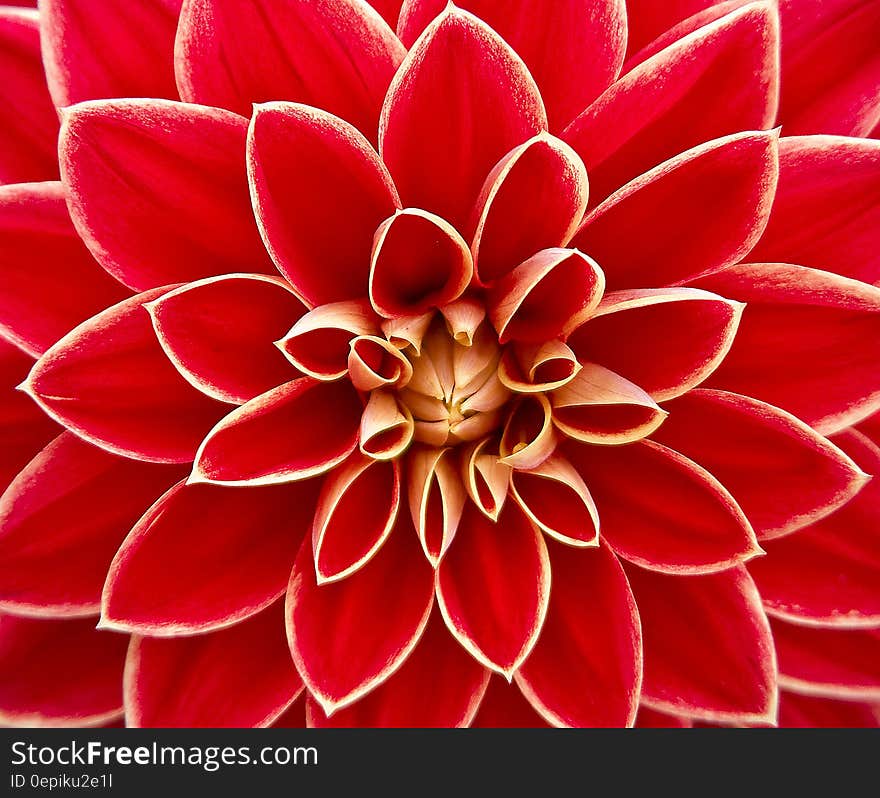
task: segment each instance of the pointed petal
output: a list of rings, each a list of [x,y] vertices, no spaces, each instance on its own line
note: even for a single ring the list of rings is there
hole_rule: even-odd
[[[467,496],[456,466],[455,456],[452,449],[437,449],[418,447],[409,453],[407,461],[408,476],[407,480],[409,505],[412,519],[424,552],[432,566],[436,568],[455,536],[466,501]]]
[[[550,725],[542,718],[523,695],[516,682],[510,684],[500,676],[492,675],[486,691],[480,703],[479,710],[471,725],[474,728],[546,728]]]
[[[273,606],[230,628],[198,636],[167,639],[134,636],[128,652],[125,670],[125,694],[126,716],[129,727],[200,728],[268,726],[291,705],[304,687],[291,660],[284,634],[283,602],[276,602]]]
[[[552,454],[558,442],[558,437],[554,428],[550,402],[544,394],[525,394],[512,410],[503,431],[499,447],[500,463],[513,468],[531,469],[538,466]]]
[[[743,132],[706,143],[673,158],[630,182],[589,213],[569,245],[588,253],[602,266],[610,289],[653,287],[673,284],[716,271],[741,259],[761,237],[770,212],[778,173],[777,132]]]
[[[373,391],[361,416],[359,439],[360,452],[375,459],[390,460],[402,454],[410,444],[414,435],[414,422],[411,412],[393,393],[385,391]]]
[[[380,151],[400,190],[403,203],[437,213],[458,229],[464,229],[486,175],[502,156],[546,127],[546,117],[538,89],[524,64],[508,45],[491,29],[476,18],[450,5],[422,34],[399,69],[389,89],[382,112],[379,134]],[[480,124],[483,119],[492,119],[491,127]]]
[[[326,712],[332,712],[358,700],[389,678],[404,662],[413,650],[427,623],[433,604],[432,570],[421,554],[407,513],[399,513],[397,526],[379,552],[365,566],[342,581],[317,586],[310,540],[304,543],[292,573],[287,596],[287,631],[294,662],[311,694]]]
[[[223,418],[208,434],[200,446],[190,481],[230,485],[264,485],[307,479],[333,469],[355,449],[361,405],[357,394],[348,382],[320,382],[305,377],[284,384],[255,398]]]
[[[313,305],[359,298],[367,294],[370,255],[375,228],[401,205],[387,169],[366,139],[353,126],[319,109],[289,103],[275,102],[257,106],[249,129],[247,149],[248,175],[259,229],[276,265],[305,301]]]
[[[152,462],[187,462],[191,460],[200,440],[227,408],[197,391],[184,380],[166,357],[155,335],[144,305],[157,299],[169,289],[161,288],[139,294],[111,307],[77,327],[50,348],[35,365],[22,387],[47,414],[80,437],[116,454]]]
[[[497,520],[507,497],[512,468],[501,461],[498,450],[497,440],[488,437],[475,442],[465,450],[461,458],[462,480],[469,497],[484,514],[493,521]]]
[[[436,588],[438,604],[449,629],[468,652],[480,662],[510,679],[531,652],[543,625],[550,596],[550,564],[544,539],[517,505],[508,502],[497,524],[487,519],[472,503],[466,506],[455,540],[437,570]]]
[[[246,120],[229,112],[164,100],[94,100],[65,110],[59,147],[59,160],[73,222],[88,248],[105,269],[129,287],[139,290],[226,273],[274,271],[255,226],[242,163],[247,131]]]
[[[801,695],[784,689],[780,694],[779,715],[779,728],[877,728],[880,724],[880,715],[875,704],[869,704],[850,701],[844,701]]]

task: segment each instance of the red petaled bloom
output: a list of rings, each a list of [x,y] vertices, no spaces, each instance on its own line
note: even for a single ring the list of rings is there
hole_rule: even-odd
[[[880,702],[880,485],[880,348],[880,0],[675,0],[382,0],[145,0],[129,5],[40,0],[36,8],[0,7],[0,490],[0,724],[192,726],[508,726],[877,725]]]

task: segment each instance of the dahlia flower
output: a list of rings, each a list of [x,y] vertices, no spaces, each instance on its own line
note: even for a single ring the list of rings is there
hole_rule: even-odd
[[[880,693],[880,484],[880,318],[880,3],[875,0],[459,0],[252,0],[139,0],[127,3],[40,0],[36,9],[0,8],[0,324],[3,388],[0,418],[0,722],[11,724],[172,726],[503,726],[876,725]]]

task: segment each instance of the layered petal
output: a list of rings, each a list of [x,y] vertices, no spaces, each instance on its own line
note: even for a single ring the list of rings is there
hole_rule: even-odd
[[[437,449],[420,447],[409,453],[407,462],[408,474],[407,479],[409,506],[413,522],[424,552],[430,563],[436,568],[454,538],[466,503],[467,495],[455,465],[455,456],[452,449]]]
[[[875,704],[845,701],[802,695],[785,690],[780,692],[779,715],[779,727],[784,728],[876,728],[880,723],[880,715]]]
[[[476,506],[492,520],[496,521],[508,495],[511,467],[501,461],[498,450],[497,441],[493,442],[493,438],[485,438],[476,442],[466,449],[461,458],[462,480],[468,495]]]
[[[375,459],[390,460],[399,456],[407,449],[414,437],[415,426],[412,414],[406,405],[402,403],[398,397],[387,391],[373,391],[361,416],[359,431],[359,448],[362,453]]]
[[[486,691],[480,703],[479,710],[471,725],[475,728],[547,728],[549,725],[538,713],[523,695],[516,682],[509,684],[501,676],[493,675],[490,680]]]
[[[62,176],[74,225],[88,248],[106,270],[136,291],[226,273],[273,271],[253,218],[243,164],[247,127],[246,120],[228,111],[161,100],[96,100],[65,109],[59,148]]]
[[[714,4],[717,0],[667,0],[662,3],[657,3],[652,0],[627,0],[628,20],[628,54],[634,53],[678,23]]]

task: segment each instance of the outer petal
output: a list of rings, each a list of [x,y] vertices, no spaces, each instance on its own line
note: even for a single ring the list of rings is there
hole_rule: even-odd
[[[61,184],[56,182],[18,184],[0,187],[0,261],[3,265],[3,279],[0,288],[0,333],[32,355],[37,356],[77,324],[126,296],[128,292],[96,263],[76,233],[70,220]]]
[[[184,0],[175,50],[175,70],[182,99],[226,108],[249,116],[252,103],[285,99],[324,109],[349,121],[367,135],[374,139],[381,104],[394,72],[406,54],[404,48],[380,15],[362,0],[254,0],[243,4],[234,0]]]
[[[122,717],[121,679],[128,636],[94,630],[94,619],[39,620],[0,614],[0,724],[15,726],[77,727],[102,725]]]
[[[126,533],[156,497],[184,474],[181,467],[148,464],[116,457],[65,432],[42,450],[11,484],[0,500],[0,607],[19,614],[57,616],[95,615],[100,609],[100,594],[108,566]]]
[[[283,593],[300,544],[310,530],[318,486],[312,482],[248,489],[227,488],[210,485],[186,485],[181,481],[160,497],[133,527],[111,563],[102,595],[102,626],[154,636],[172,636],[190,634],[229,626],[265,608]]]
[[[515,678],[529,702],[554,726],[591,727],[632,726],[637,711],[642,673],[642,645],[638,612],[625,575],[617,559],[606,546],[586,551],[549,543],[553,581],[550,607],[539,641]]]
[[[273,271],[253,219],[243,166],[247,120],[225,111],[159,100],[119,100],[82,103],[65,111],[59,148],[62,176],[73,222],[92,254],[113,275],[135,290],[226,273]]]
[[[508,501],[497,524],[485,517],[473,503],[466,506],[456,537],[437,571],[436,587],[438,603],[448,628],[470,654],[483,664],[510,679],[531,652],[544,623],[550,596],[550,564],[543,538],[516,504]]]
[[[43,57],[51,95],[56,105],[62,107],[86,100],[122,97],[153,97],[177,99],[173,68],[174,40],[181,0],[142,0],[136,4],[86,3],[69,0],[40,0],[40,10]]]
[[[182,286],[147,305],[159,341],[172,363],[189,383],[207,395],[220,401],[241,404],[297,375],[289,362],[274,344],[306,310],[287,283],[279,278],[241,274],[211,278]]]
[[[716,477],[736,498],[761,540],[778,537],[797,530],[828,515],[851,500],[869,478],[849,456],[792,415],[758,400],[722,391],[697,389],[668,404],[669,417],[652,438],[696,461]],[[771,556],[757,563],[759,570],[776,559]]]
[[[874,728],[880,726],[880,715],[875,704],[870,704],[807,696],[784,690],[780,693],[779,716],[779,727],[786,728]]]
[[[609,85],[614,81],[620,71],[626,46],[627,18],[624,0],[527,0],[512,5],[502,0],[462,0],[457,5],[478,16],[500,34],[522,58],[540,87],[553,129],[561,129]],[[444,0],[406,0],[401,11],[398,30],[405,45],[410,46],[434,17],[444,11]]]
[[[627,0],[628,17],[629,21],[628,54],[636,52],[657,37],[683,20],[714,4],[718,0],[666,0],[662,3],[658,3],[653,0]]]
[[[644,643],[644,680],[642,686],[642,700],[650,708],[712,722],[749,723],[774,722],[777,708],[776,663],[770,627],[761,607],[759,594],[744,568],[735,568],[716,574],[684,578],[660,574],[629,567],[627,573],[639,609]]]
[[[643,705],[639,707],[638,715],[634,724],[636,728],[692,728],[693,724],[690,720],[681,716],[677,716],[653,710]]]
[[[476,712],[487,686],[491,672],[483,667],[461,648],[449,633],[439,613],[435,610],[423,634],[411,655],[391,678],[358,702],[335,713],[329,719],[314,699],[308,699],[307,718],[309,727],[409,728],[464,727],[469,725]]]
[[[601,523],[600,534],[620,556],[643,567],[675,575],[707,573],[729,568],[760,553],[753,531],[742,511],[720,482],[694,462],[659,444],[646,441],[622,447],[586,447],[571,443],[563,449],[589,487],[597,506]]]
[[[272,103],[256,107],[248,135],[247,158],[251,192],[260,230],[276,264],[304,300],[313,305],[359,298],[366,295],[374,231],[381,222],[401,206],[396,191],[385,166],[365,138],[349,124],[319,109],[287,103]]]
[[[165,356],[156,338],[143,305],[159,298],[168,289],[162,288],[142,293],[113,306],[80,325],[50,348],[37,362],[22,387],[48,414],[80,437],[117,454],[153,462],[186,462],[191,460],[199,441],[225,411],[224,406],[206,397],[184,381]]]
[[[787,410],[827,435],[866,418],[880,407],[880,334],[880,290],[830,273],[784,264],[759,263],[734,266],[699,282],[700,286],[748,304],[731,351],[705,385],[753,396]]]
[[[589,213],[570,244],[591,255],[604,269],[609,289],[669,285],[712,272],[740,260],[761,236],[769,215],[778,175],[777,134],[771,131],[742,133],[709,142],[671,159],[626,185]]]
[[[880,282],[880,247],[877,240],[880,227],[880,141],[827,136],[805,136],[780,139],[780,168],[779,181],[770,219],[764,234],[748,258],[755,262],[789,262],[826,270],[871,283]]]
[[[405,513],[399,513],[399,524],[377,555],[365,566],[344,580],[319,586],[316,582],[311,541],[304,542],[292,573],[287,596],[287,632],[294,661],[310,693],[328,714],[358,700],[389,678],[404,662],[413,650],[426,625],[433,605],[432,570],[420,551],[415,533]]]
[[[495,32],[474,17],[451,5],[426,29],[399,69],[389,89],[382,112],[379,137],[380,151],[401,193],[404,204],[437,213],[458,229],[463,229],[486,176],[502,156],[546,127],[546,117],[538,89],[522,61]]]
[[[347,382],[321,383],[308,378],[301,378],[282,385],[250,401],[223,418],[208,434],[198,450],[190,482],[207,482],[230,485],[263,485],[307,479],[327,471],[342,462],[355,449],[361,406],[357,393]]]
[[[837,436],[834,441],[863,468],[874,476],[856,497],[829,516],[789,537],[765,545],[768,556],[750,564],[750,570],[759,588],[768,613],[797,623],[844,628],[880,626],[880,596],[876,587],[880,582],[880,479],[880,448],[858,432],[850,431]],[[790,492],[783,488],[777,498]]]
[[[663,161],[706,141],[743,130],[756,130],[770,127],[776,117],[778,91],[779,30],[775,3],[769,0],[744,6],[678,40],[638,66],[614,84],[567,127],[562,136],[575,149],[587,165],[591,186],[591,204],[596,204],[622,186]]]
[[[393,30],[396,28],[397,22],[402,4],[402,0],[370,0],[370,5],[374,7],[382,16]]]
[[[284,634],[283,604],[278,602],[262,612],[230,628],[204,635],[163,639],[136,636],[132,638],[125,667],[125,699],[127,724],[136,727],[237,727],[268,726],[290,706],[302,690],[302,683],[289,656]]]
[[[523,695],[516,683],[508,684],[501,676],[493,675],[481,702],[478,712],[471,725],[475,728],[546,728],[550,725],[542,718]]]

